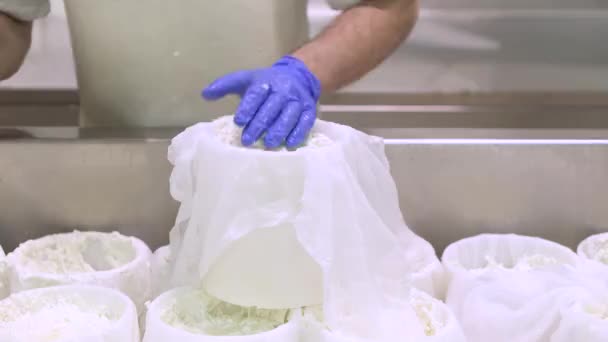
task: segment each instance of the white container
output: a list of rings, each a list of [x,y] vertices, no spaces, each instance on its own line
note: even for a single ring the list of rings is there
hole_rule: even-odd
[[[96,287],[75,285],[76,286],[64,286],[32,290],[14,294],[10,297],[0,302],[0,342],[41,342],[45,341],[62,342],[139,342],[140,338],[135,307],[128,297],[115,290],[100,287]]]
[[[202,313],[206,308],[205,298],[201,291],[189,288],[178,288],[165,293],[152,302],[149,306],[146,321],[146,331],[143,342],[165,342],[169,341],[192,342],[278,342],[299,342],[299,327],[294,320],[279,326],[271,330],[250,335],[240,335],[236,333],[231,336],[216,336],[208,335],[198,331],[204,315]],[[164,317],[173,309],[172,317],[179,321],[170,325]],[[192,329],[184,329],[185,325]]]
[[[509,234],[483,234],[455,242],[446,249],[442,258],[449,280],[446,302],[458,319],[470,341],[550,341],[546,338],[559,323],[559,307],[571,297],[570,289],[579,286],[577,279],[578,271],[581,264],[580,259],[572,250],[559,244],[539,238]]]
[[[478,274],[487,271],[500,270],[523,271],[555,265],[568,265],[577,266],[580,260],[573,251],[566,247],[557,243],[539,238],[510,234],[484,234],[460,240],[448,246],[441,257],[449,278],[462,273]]]
[[[145,243],[136,238],[123,236],[117,233],[81,232],[51,235],[38,239],[28,241],[22,244],[12,253],[8,257],[10,284],[12,293],[37,288],[60,285],[79,284],[94,285],[117,289],[128,295],[141,310],[151,294],[150,273],[150,262],[151,252]]]
[[[608,264],[608,233],[603,233],[599,234],[593,235],[584,240],[578,245],[577,250],[577,254],[582,257],[589,260],[593,260],[603,264]]]
[[[167,126],[184,127],[199,121],[207,121],[221,114],[231,113],[236,109],[237,99],[208,104],[201,99],[201,89],[218,77],[232,71],[268,66],[283,55],[293,50],[307,39],[308,29],[305,0],[270,0],[260,1],[240,0],[218,1],[182,0],[178,1],[148,0],[143,3],[137,0],[65,0],[77,68],[77,75],[81,99],[81,126],[144,126],[148,127]]]

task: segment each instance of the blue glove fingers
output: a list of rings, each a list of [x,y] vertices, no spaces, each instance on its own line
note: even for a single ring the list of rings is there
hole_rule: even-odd
[[[254,117],[244,130],[242,137],[242,144],[245,146],[249,146],[255,143],[262,135],[274,122],[279,115],[287,100],[287,98],[279,94],[272,94],[261,107]]]
[[[251,121],[267,98],[270,93],[270,87],[268,84],[261,83],[257,84],[254,84],[249,87],[241,101],[235,115],[234,120],[235,124],[241,127],[245,127]]]
[[[286,140],[286,146],[289,148],[295,148],[303,144],[307,138],[310,131],[313,127],[316,119],[316,109],[304,111],[300,117],[296,126],[289,135]]]
[[[229,94],[235,94],[242,95],[252,81],[253,73],[250,71],[239,71],[224,76],[218,79],[213,82],[203,90],[202,95],[206,100],[217,100]]]
[[[300,102],[291,100],[283,110],[281,114],[267,131],[264,141],[266,147],[271,149],[278,148],[285,140],[290,133],[295,128],[302,111],[302,106]]]

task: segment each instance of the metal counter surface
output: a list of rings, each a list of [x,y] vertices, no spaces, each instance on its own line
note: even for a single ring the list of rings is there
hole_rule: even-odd
[[[400,202],[406,220],[413,229],[429,240],[440,250],[449,243],[462,237],[485,232],[505,232],[542,236],[573,247],[585,237],[594,233],[608,230],[608,140],[554,140],[448,139],[394,139],[387,139],[386,149],[400,194]],[[0,142],[0,243],[9,251],[22,241],[50,233],[75,229],[116,230],[142,238],[154,247],[167,243],[177,207],[169,195],[168,181],[171,168],[166,158],[168,139],[140,138],[127,139],[123,138],[104,139],[93,138],[65,140],[17,140]]]

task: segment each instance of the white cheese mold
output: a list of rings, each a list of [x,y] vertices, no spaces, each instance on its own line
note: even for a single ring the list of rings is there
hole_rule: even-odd
[[[14,294],[0,302],[0,341],[7,342],[79,342],[83,341],[92,342],[140,342],[140,337],[135,306],[127,296],[115,290],[102,287],[75,285],[55,287],[31,290]]]
[[[238,146],[239,129],[235,128],[232,117],[225,117],[214,122],[195,125],[174,138],[169,149],[169,159],[174,166],[170,182],[172,195],[181,205],[171,236],[172,285],[202,287],[215,297],[240,306],[273,309],[298,308],[323,304],[325,321],[332,329],[381,342],[409,337],[411,330],[403,322],[410,309],[407,302],[410,289],[419,287],[430,293],[441,292],[442,285],[435,283],[442,271],[432,247],[408,228],[400,211],[397,191],[385,152],[383,139],[367,135],[350,127],[318,120],[304,146],[294,151],[283,149],[268,151],[259,147],[249,148]]]
[[[407,316],[415,321],[404,321],[403,324],[408,326],[413,330],[418,330],[406,341],[419,342],[466,342],[467,340],[459,323],[454,315],[445,303],[420,290],[413,289],[410,294],[409,304],[415,315]],[[359,338],[332,331],[323,323],[322,313],[320,308],[308,308],[303,310],[302,331],[302,342],[370,342],[370,339]]]
[[[584,287],[588,282],[581,280],[581,259],[571,250],[566,247],[544,239],[517,235],[484,234],[459,241],[449,246],[445,251],[442,258],[449,280],[446,301],[459,320],[468,339],[473,342],[478,341],[510,342],[549,341],[561,319],[561,310],[576,301],[579,296],[587,291]]]
[[[608,265],[608,233],[601,233],[590,236],[584,240],[578,245],[577,250],[577,254],[585,259],[597,261],[597,262]]]
[[[131,298],[139,309],[143,309],[145,303],[151,295],[150,270],[151,251],[144,242],[136,238],[123,236],[118,233],[76,232],[52,235],[23,243],[12,253],[8,257],[10,285],[12,293],[37,288],[61,285],[76,284],[96,285],[120,290]]]

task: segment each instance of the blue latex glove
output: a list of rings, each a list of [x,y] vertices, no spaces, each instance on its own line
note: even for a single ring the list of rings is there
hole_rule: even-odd
[[[217,100],[229,94],[241,95],[242,99],[233,119],[237,125],[244,128],[241,141],[244,146],[250,146],[260,139],[265,133],[264,143],[267,148],[276,148],[284,144],[289,148],[295,148],[304,142],[313,126],[317,116],[316,110],[321,91],[320,81],[308,69],[304,63],[296,58],[287,55],[281,59],[270,68],[236,72],[222,77],[215,81],[203,91],[203,97],[208,100]]]

